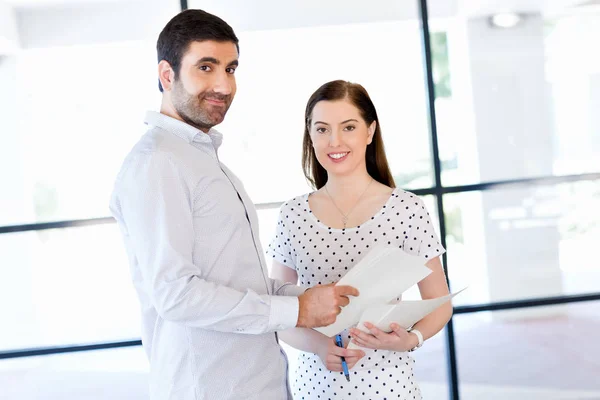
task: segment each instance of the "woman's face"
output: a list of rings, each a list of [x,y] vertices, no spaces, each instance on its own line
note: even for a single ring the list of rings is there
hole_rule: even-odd
[[[320,101],[313,107],[310,129],[310,134],[313,146],[317,159],[323,168],[327,171],[328,175],[347,176],[366,169],[365,155],[367,146],[371,143],[376,126],[375,120],[369,127],[364,121],[358,109],[350,102],[346,100]]]

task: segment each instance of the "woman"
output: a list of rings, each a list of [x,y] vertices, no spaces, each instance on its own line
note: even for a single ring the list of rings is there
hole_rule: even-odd
[[[303,165],[305,176],[317,191],[290,200],[281,207],[276,235],[266,252],[273,258],[272,276],[276,278],[293,282],[305,287],[336,282],[358,262],[376,244],[396,246],[411,254],[421,256],[433,272],[418,284],[422,299],[435,298],[449,293],[439,256],[444,252],[431,223],[428,213],[421,199],[406,191],[395,188],[385,154],[376,110],[366,90],[360,85],[342,81],[332,81],[322,86],[311,96],[306,107],[303,149]],[[332,339],[312,330],[296,329],[282,332],[280,336],[285,342],[302,351],[299,357],[298,367],[291,379],[294,395],[299,399],[342,399],[382,398],[421,399],[421,393],[413,375],[413,359],[408,353],[441,330],[452,316],[451,304],[447,303],[416,324],[410,332],[392,323],[392,333],[385,333],[369,324],[370,334],[353,328],[343,333],[345,347],[351,339],[363,348],[365,353],[357,352],[346,358],[350,372],[350,383],[343,378],[340,351]]]

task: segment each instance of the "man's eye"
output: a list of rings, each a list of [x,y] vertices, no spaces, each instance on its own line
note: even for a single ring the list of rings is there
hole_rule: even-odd
[[[200,66],[199,69],[203,71],[210,71],[210,67],[206,65],[202,65],[204,66]]]
[[[233,75],[235,73],[236,69],[237,68],[227,68],[226,72]]]

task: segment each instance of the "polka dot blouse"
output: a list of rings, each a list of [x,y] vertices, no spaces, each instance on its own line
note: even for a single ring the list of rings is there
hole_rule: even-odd
[[[336,282],[376,245],[381,244],[400,248],[410,254],[423,257],[424,261],[440,256],[444,251],[434,230],[430,216],[422,200],[412,193],[396,188],[382,208],[366,222],[358,226],[344,229],[331,228],[324,224],[311,212],[308,201],[309,193],[295,198],[281,206],[275,235],[267,250],[267,255],[285,266],[295,269],[298,275],[298,285],[305,287]],[[414,380],[412,366],[414,362],[408,353],[377,350],[366,350],[367,355],[351,370],[351,383],[346,382],[341,373],[328,371],[315,354],[300,353],[298,367],[291,378],[295,399],[332,399],[381,398],[421,399],[420,391]],[[343,334],[345,345],[350,338],[346,330]]]

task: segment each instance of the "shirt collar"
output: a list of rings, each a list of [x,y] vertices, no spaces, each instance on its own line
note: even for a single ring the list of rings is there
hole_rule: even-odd
[[[189,143],[204,143],[212,145],[216,151],[222,143],[223,139],[223,135],[212,127],[207,134],[206,133],[184,122],[161,113],[153,111],[147,111],[144,121],[147,125],[155,126],[171,133],[185,140]]]

